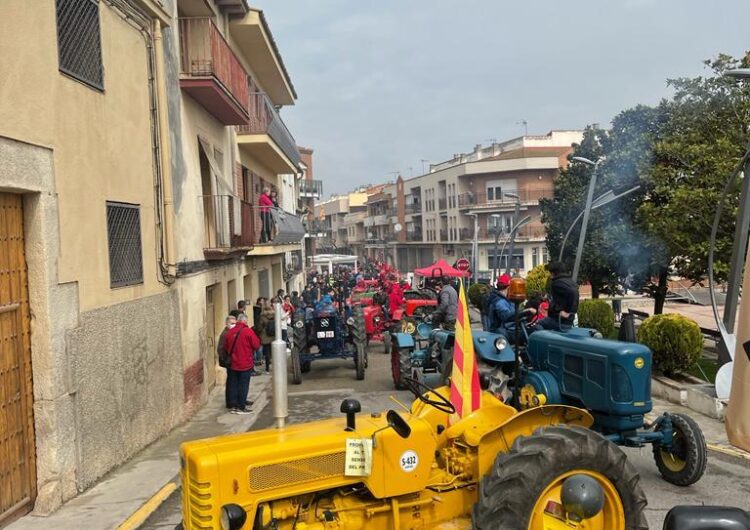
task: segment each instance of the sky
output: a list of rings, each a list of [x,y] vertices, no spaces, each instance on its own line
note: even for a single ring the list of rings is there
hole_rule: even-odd
[[[300,145],[314,148],[314,177],[324,181],[324,196],[346,192],[360,185],[394,180],[396,171],[405,177],[421,175],[427,164],[449,159],[456,153],[471,151],[475,145],[507,140],[524,134],[523,120],[528,124],[528,134],[544,134],[554,129],[580,129],[593,122],[606,126],[617,113],[636,104],[653,104],[670,95],[665,79],[707,74],[703,61],[724,52],[739,57],[750,48],[750,0],[739,0],[371,0],[254,0],[253,5],[263,9],[298,94],[297,105],[282,109],[282,116]]]

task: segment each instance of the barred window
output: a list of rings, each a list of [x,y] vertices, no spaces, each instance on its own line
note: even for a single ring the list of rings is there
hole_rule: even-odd
[[[107,221],[109,254],[110,284],[112,288],[139,284],[143,283],[142,246],[141,241],[140,216],[139,205],[112,202],[107,202]]]
[[[92,87],[103,90],[103,71],[98,0],[56,0],[57,31],[59,66],[60,71]]]

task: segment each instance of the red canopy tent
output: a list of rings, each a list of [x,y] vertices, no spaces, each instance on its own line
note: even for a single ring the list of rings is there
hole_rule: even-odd
[[[444,259],[440,259],[434,264],[424,268],[414,270],[415,274],[426,277],[438,277],[442,276],[459,277],[467,277],[471,274],[467,271],[465,272],[457,269],[448,264]]]

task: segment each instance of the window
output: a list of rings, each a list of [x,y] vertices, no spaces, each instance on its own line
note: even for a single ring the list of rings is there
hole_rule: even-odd
[[[139,284],[143,283],[143,270],[139,205],[111,202],[107,202],[107,224],[109,253],[110,285],[113,288]]]
[[[538,264],[538,248],[533,246],[532,251],[532,268],[536,267]]]
[[[96,89],[103,90],[103,71],[98,0],[56,0],[56,9],[58,52],[59,67],[60,71]]]

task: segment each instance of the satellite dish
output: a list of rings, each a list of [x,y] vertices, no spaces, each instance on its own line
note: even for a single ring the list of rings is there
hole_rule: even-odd
[[[733,367],[733,360],[721,366],[716,375],[715,384],[717,398],[723,400],[729,400],[730,395]]]
[[[396,223],[394,226],[394,231],[397,233],[401,232],[403,228],[401,224],[400,223]]]

